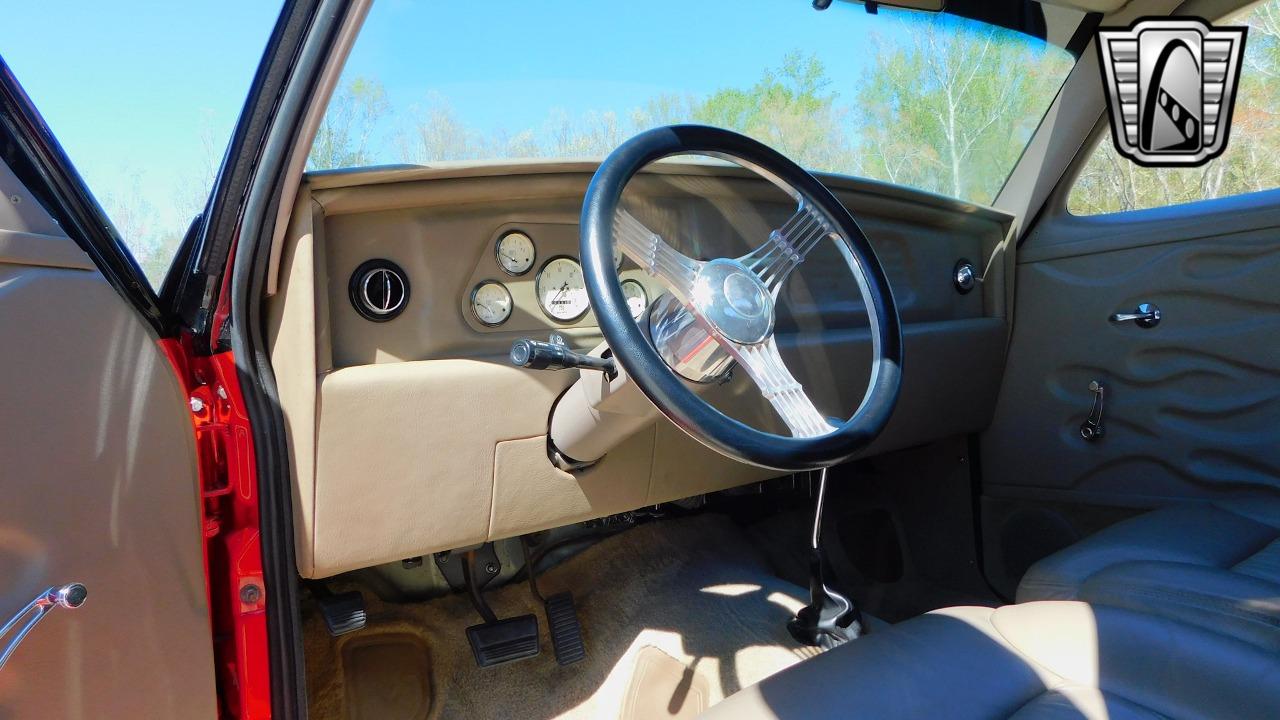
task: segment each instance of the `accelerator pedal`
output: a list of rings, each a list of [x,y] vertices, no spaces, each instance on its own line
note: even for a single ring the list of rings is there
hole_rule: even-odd
[[[532,554],[529,536],[521,536],[521,542],[530,590],[535,599],[543,602],[557,663],[562,666],[573,664],[585,658],[585,649],[580,621],[578,617],[572,593],[568,591],[558,593],[548,598],[544,597],[538,589],[537,578],[537,566],[547,548],[541,548],[538,554]]]
[[[565,666],[585,659],[585,650],[580,623],[571,592],[565,591],[545,599],[545,609],[556,659],[559,665]]]

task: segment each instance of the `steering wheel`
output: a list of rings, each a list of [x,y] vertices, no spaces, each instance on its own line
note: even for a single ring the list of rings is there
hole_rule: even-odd
[[[869,444],[885,427],[899,394],[903,353],[899,318],[887,278],[868,240],[846,208],[815,177],[773,149],[740,134],[709,126],[679,125],[652,129],[624,142],[601,163],[586,192],[580,226],[580,247],[588,296],[614,358],[661,413],[694,438],[729,457],[748,463],[785,471],[817,470],[845,461]],[[798,203],[794,214],[771,233],[758,248],[741,257],[699,261],[681,254],[619,205],[624,188],[636,173],[653,161],[680,154],[700,154],[729,160],[752,170],[788,193]],[[775,305],[782,283],[824,237],[834,239],[856,280],[869,315],[873,361],[867,391],[853,415],[845,421],[825,419],[782,360],[774,336]],[[788,427],[790,436],[761,431],[724,414],[694,392],[688,381],[709,381],[736,362],[745,370]],[[669,295],[651,306],[647,328],[632,318],[615,269],[613,250],[615,242],[626,256],[669,288]]]

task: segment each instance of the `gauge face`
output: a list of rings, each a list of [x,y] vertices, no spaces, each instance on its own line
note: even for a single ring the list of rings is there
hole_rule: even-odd
[[[633,318],[638,321],[644,314],[648,305],[648,298],[647,293],[644,288],[638,281],[629,279],[621,281],[621,288],[631,314]]]
[[[471,309],[477,320],[486,325],[493,326],[502,324],[510,317],[513,306],[512,298],[508,290],[503,284],[493,281],[481,282],[473,291],[471,298]]]
[[[503,235],[497,242],[495,246],[496,259],[502,269],[510,275],[521,275],[529,271],[533,264],[536,256],[536,249],[533,241],[526,233],[515,231]]]
[[[557,257],[548,261],[539,272],[536,281],[536,292],[543,311],[551,318],[563,322],[570,322],[576,320],[586,313],[589,307],[589,302],[581,266],[574,259],[567,257]]]

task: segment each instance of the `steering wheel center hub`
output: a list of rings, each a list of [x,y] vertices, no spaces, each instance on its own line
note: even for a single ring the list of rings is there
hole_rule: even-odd
[[[715,259],[702,266],[693,284],[692,299],[695,310],[725,338],[741,344],[757,344],[771,337],[774,325],[774,304],[773,297],[758,276],[734,259]]]

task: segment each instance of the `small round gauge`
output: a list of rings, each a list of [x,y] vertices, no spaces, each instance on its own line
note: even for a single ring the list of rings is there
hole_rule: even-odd
[[[552,319],[562,322],[572,322],[583,316],[590,307],[581,266],[573,258],[561,256],[548,260],[539,272],[535,282],[536,293],[543,311]]]
[[[621,288],[631,314],[633,319],[640,320],[648,306],[648,298],[646,290],[638,281],[631,279],[621,281]]]
[[[486,281],[477,285],[473,290],[471,296],[471,310],[478,321],[489,326],[496,326],[502,324],[510,317],[513,307],[513,302],[509,291],[503,284],[495,281]]]
[[[511,231],[499,238],[495,245],[496,260],[505,273],[515,276],[522,275],[530,270],[536,257],[536,249],[533,241],[527,234],[517,231]]]

